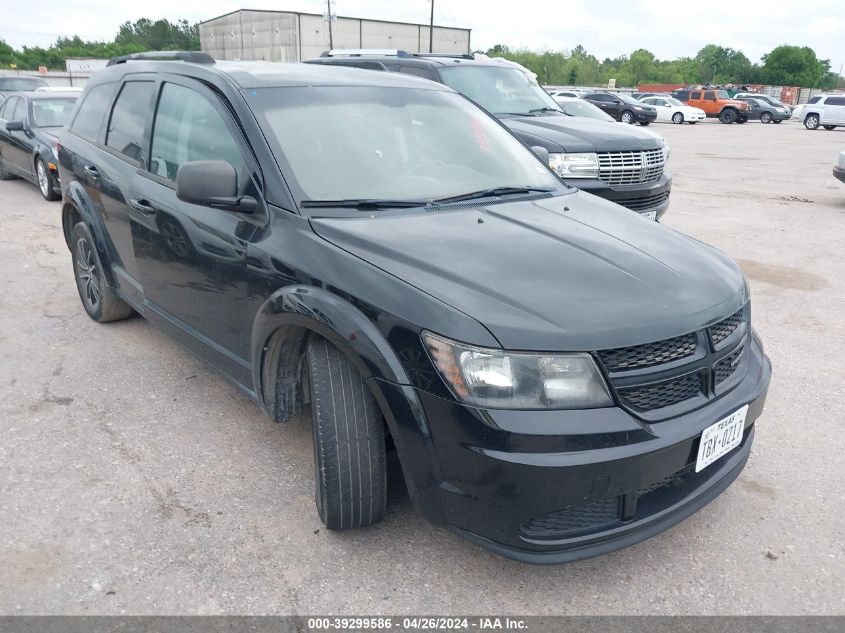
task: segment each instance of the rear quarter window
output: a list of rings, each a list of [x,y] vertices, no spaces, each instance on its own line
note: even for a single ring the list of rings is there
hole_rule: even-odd
[[[115,81],[94,86],[83,95],[83,100],[70,127],[70,131],[80,137],[95,143],[99,141],[100,134],[108,107],[116,87]]]

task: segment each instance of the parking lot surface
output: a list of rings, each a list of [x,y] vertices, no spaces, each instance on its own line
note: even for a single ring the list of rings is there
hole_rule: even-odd
[[[652,125],[672,146],[673,194],[664,224],[719,247],[741,262],[752,287],[753,321],[773,362],[774,376],[750,461],[739,479],[717,500],[678,526],[643,543],[607,556],[561,566],[533,567],[503,559],[422,521],[414,512],[396,467],[391,472],[388,518],[376,527],[344,533],[326,532],[314,507],[310,417],[276,425],[223,379],[140,318],[103,326],[90,321],[80,305],[60,227],[60,204],[43,202],[37,188],[20,180],[0,183],[0,613],[81,614],[353,613],[362,614],[845,614],[845,432],[845,186],[831,176],[835,156],[845,147],[845,130],[808,132],[799,123],[724,125],[709,121],[695,126]]]

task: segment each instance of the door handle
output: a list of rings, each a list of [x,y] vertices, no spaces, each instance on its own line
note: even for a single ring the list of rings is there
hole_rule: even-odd
[[[128,203],[131,208],[143,214],[148,216],[156,214],[156,210],[148,201],[141,199],[130,199]]]
[[[98,180],[100,176],[98,169],[92,165],[88,165],[83,168],[86,175],[93,180]]]

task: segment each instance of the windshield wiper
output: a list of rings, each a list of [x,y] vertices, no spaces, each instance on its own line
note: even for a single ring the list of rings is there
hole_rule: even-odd
[[[564,113],[559,109],[545,106],[547,107],[536,108],[529,110],[527,114],[536,114],[545,112],[549,112]]]
[[[407,208],[422,207],[427,205],[431,202],[427,200],[402,200],[380,199],[342,199],[340,200],[305,200],[301,201],[300,206],[306,208],[351,208],[367,210],[372,209]]]
[[[437,199],[432,201],[439,204],[491,197],[495,197],[524,194],[538,192],[550,192],[556,190],[552,187],[497,187],[444,198]]]

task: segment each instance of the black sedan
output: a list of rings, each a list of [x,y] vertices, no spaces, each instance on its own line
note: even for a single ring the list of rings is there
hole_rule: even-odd
[[[751,97],[738,96],[733,99],[744,101],[749,105],[750,111],[747,118],[754,120],[759,120],[764,123],[779,123],[791,117],[791,110],[785,106],[781,107],[776,107],[764,100]]]
[[[629,95],[616,93],[590,93],[582,98],[597,106],[609,115],[618,121],[629,124],[636,122],[644,126],[649,124],[657,118],[657,112],[654,107],[643,104]]]
[[[46,200],[58,200],[61,196],[57,166],[56,151],[57,133],[67,121],[79,94],[73,93],[49,92],[32,92],[11,95],[0,105],[0,181],[19,176],[37,185]]]

